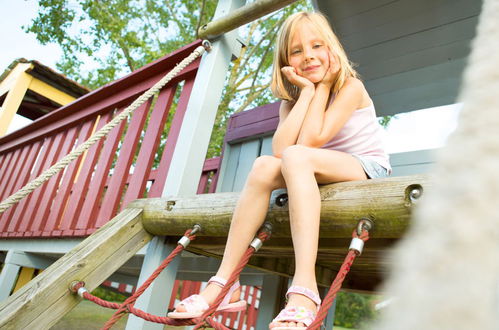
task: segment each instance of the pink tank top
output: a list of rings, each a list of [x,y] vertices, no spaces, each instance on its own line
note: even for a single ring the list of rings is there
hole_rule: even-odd
[[[391,167],[389,161],[389,157],[384,148],[384,144],[385,132],[377,120],[374,105],[354,111],[350,119],[345,124],[341,130],[328,142],[320,148],[335,150],[357,155],[374,161],[382,166],[391,172]]]

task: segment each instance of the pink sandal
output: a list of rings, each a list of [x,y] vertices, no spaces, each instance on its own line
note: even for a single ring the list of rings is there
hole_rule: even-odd
[[[200,317],[209,307],[209,305],[201,295],[196,294],[188,297],[180,302],[178,305],[183,305],[187,311],[183,312],[174,311],[167,314],[169,318],[178,319],[187,319]],[[247,302],[243,300],[231,303],[229,302],[235,290],[236,290],[241,286],[238,280],[232,286],[217,309],[217,312],[237,312],[245,310],[247,306]],[[223,287],[224,287],[228,281],[220,277],[214,276],[207,282]]]
[[[273,330],[304,330],[314,321],[316,317],[316,313],[304,307],[285,307],[270,324],[277,322],[290,322],[301,323],[305,324],[305,327],[297,327],[281,326],[270,328]],[[321,300],[319,296],[313,291],[307,288],[299,286],[291,286],[286,293],[286,298],[291,294],[300,294],[305,296],[314,302],[317,306],[318,309],[321,304]]]

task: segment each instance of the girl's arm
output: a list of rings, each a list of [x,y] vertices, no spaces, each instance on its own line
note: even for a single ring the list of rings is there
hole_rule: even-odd
[[[292,68],[287,67],[283,68],[283,72],[289,81],[301,89],[300,95],[294,106],[291,102],[283,100],[279,110],[279,123],[272,141],[272,147],[274,156],[280,158],[284,149],[297,143],[298,138],[305,117],[315,92],[315,87],[311,82],[304,78],[297,75]]]
[[[355,78],[349,78],[340,90],[331,105],[326,109],[329,96],[331,92],[332,83],[338,69],[337,65],[330,64],[330,70],[323,80],[317,84],[314,97],[311,103],[298,138],[298,143],[306,146],[315,147],[320,147],[333,138],[340,130],[359,106],[362,102],[365,92],[364,86],[361,81]]]

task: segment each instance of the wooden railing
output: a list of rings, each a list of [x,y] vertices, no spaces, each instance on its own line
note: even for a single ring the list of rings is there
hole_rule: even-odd
[[[150,100],[140,107],[130,118],[113,129],[107,138],[97,143],[85,154],[13,207],[0,215],[0,237],[52,237],[89,235],[108,221],[134,199],[145,197],[157,197],[161,196],[172,157],[199,63],[199,58],[164,87],[154,100]],[[28,126],[0,139],[0,201],[4,199],[33,179],[88,138],[94,132],[111,120],[113,116],[128,105],[134,99],[150,87],[197,47],[200,42],[195,42],[83,97],[39,119]],[[167,121],[172,123],[169,132],[164,133]],[[217,161],[208,161],[212,165],[208,171],[213,172],[213,165]]]

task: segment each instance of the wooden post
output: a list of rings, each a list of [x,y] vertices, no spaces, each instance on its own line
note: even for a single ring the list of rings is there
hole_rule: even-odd
[[[69,291],[69,285],[74,281],[85,281],[87,290],[92,290],[105,280],[150,240],[152,236],[145,231],[141,224],[142,210],[130,208],[122,212],[64,256],[57,261],[0,305],[0,329],[32,329],[49,328],[82,300]]]

